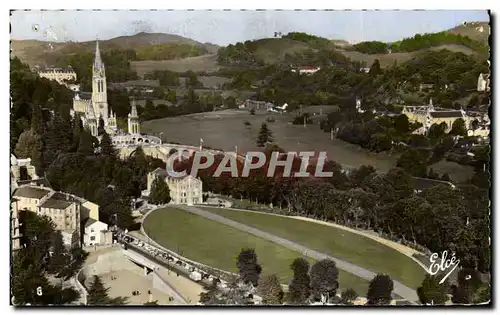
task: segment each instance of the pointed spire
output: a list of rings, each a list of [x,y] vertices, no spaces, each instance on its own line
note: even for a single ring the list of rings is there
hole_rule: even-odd
[[[96,40],[96,48],[95,55],[94,66],[94,70],[99,70],[103,68],[103,65],[100,52],[99,45],[99,41]]]

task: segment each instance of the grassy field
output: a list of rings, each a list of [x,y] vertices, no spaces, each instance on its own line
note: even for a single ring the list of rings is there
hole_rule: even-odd
[[[149,133],[163,132],[167,142],[172,141],[192,145],[198,145],[201,137],[204,141],[204,145],[224,150],[233,150],[237,145],[239,153],[257,149],[256,140],[262,123],[267,123],[268,127],[273,133],[276,144],[288,151],[326,151],[328,158],[346,166],[355,167],[362,165],[371,165],[381,171],[387,171],[393,167],[397,160],[397,156],[391,156],[386,153],[377,154],[352,144],[347,143],[338,139],[330,140],[330,134],[320,130],[319,125],[312,125],[304,126],[291,124],[292,116],[286,115],[259,113],[251,116],[247,111],[228,110],[224,111],[211,112],[147,121],[141,124],[142,131]],[[274,118],[275,122],[265,122],[268,117]],[[252,123],[250,128],[245,127],[244,121]]]
[[[394,279],[400,281],[410,287],[415,289],[421,284],[426,272],[416,263],[406,256],[393,249],[368,238],[336,228],[300,220],[261,213],[204,207],[203,209],[271,233],[319,251],[345,260],[377,273],[387,273]]]
[[[246,233],[223,224],[174,208],[156,210],[145,218],[144,227],[149,236],[163,246],[179,253],[183,256],[210,266],[229,271],[237,272],[236,263],[236,258],[242,248],[254,248],[258,256],[258,260],[263,268],[262,275],[276,273],[283,284],[288,284],[292,278],[293,274],[289,267],[293,260],[302,255],[274,243]],[[341,288],[352,287],[363,297],[367,291],[368,282],[354,275],[339,270],[339,281]]]
[[[190,70],[196,72],[204,71],[207,72],[213,72],[219,69],[217,62],[217,54],[208,54],[202,56],[173,60],[164,60],[156,61],[152,60],[138,61],[132,61],[131,66],[132,70],[136,71],[139,77],[143,77],[145,73],[151,72],[157,70],[167,70],[177,72],[185,72]]]

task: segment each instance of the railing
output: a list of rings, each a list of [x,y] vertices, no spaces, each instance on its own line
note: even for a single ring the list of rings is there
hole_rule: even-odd
[[[216,268],[194,261],[183,256],[175,252],[160,245],[153,240],[143,231],[142,231],[148,241],[147,240],[148,245],[155,247],[159,250],[163,251],[180,261],[189,264],[203,272],[211,275],[227,282],[230,282],[238,276],[237,274]],[[126,235],[129,237],[135,239],[139,241],[145,242],[135,237],[129,234]],[[141,225],[141,230],[143,229]]]

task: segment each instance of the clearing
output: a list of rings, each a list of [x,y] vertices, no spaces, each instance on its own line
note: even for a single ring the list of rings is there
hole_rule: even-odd
[[[152,72],[156,70],[167,70],[175,72],[185,72],[190,70],[196,72],[215,72],[220,68],[217,62],[217,54],[209,54],[200,56],[181,59],[169,60],[162,60],[158,61],[154,60],[134,61],[131,62],[131,69],[137,72],[137,75],[142,78],[145,73]]]

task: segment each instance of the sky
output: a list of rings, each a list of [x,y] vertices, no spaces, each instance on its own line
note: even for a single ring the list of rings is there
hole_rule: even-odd
[[[365,11],[168,11],[164,10],[152,11],[147,10],[133,11],[124,10],[114,11],[34,11],[12,11],[11,16],[11,39],[31,39],[55,41],[88,41],[98,39],[104,40],[125,35],[133,35],[140,32],[153,32],[174,34],[194,39],[203,43],[208,42],[221,45],[274,36],[274,32],[288,33],[294,31],[304,32],[332,39],[342,39],[353,43],[371,40],[377,40],[387,42],[395,41],[418,34],[442,31],[461,24],[465,21],[489,21],[489,16],[486,10],[466,11],[436,10],[428,11]]]

